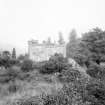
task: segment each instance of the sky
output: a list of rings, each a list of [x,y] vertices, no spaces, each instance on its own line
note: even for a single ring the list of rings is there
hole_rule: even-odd
[[[43,41],[41,40],[46,40],[49,35],[52,39],[53,40],[57,40],[58,38],[58,32],[62,32],[64,39],[67,41],[70,31],[75,28],[77,32],[78,36],[79,36],[83,33],[88,31],[93,28],[98,27],[102,29],[105,29],[105,0],[0,0],[0,49],[6,48],[9,49],[15,46],[19,53],[22,53],[27,52],[28,47],[27,45],[27,41],[33,39]]]

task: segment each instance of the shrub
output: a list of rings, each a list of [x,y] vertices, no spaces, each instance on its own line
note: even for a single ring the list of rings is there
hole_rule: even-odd
[[[46,63],[42,65],[40,69],[40,73],[47,74],[55,73],[57,69],[57,67],[55,63],[56,62],[50,61],[46,61],[48,62],[44,62]]]
[[[81,73],[77,70],[76,70],[71,67],[69,69],[65,71],[65,70],[60,73],[58,77],[60,81],[70,83],[68,82],[73,82],[79,80],[77,79],[81,78]]]
[[[75,86],[71,84],[67,85],[68,84],[64,85],[64,87],[59,91],[54,94],[49,94],[51,95],[46,94],[48,95],[43,95],[42,97],[43,101],[43,105],[90,105],[85,103],[87,102],[83,102],[83,100],[81,94],[77,91],[76,90]]]
[[[20,73],[21,72],[19,67],[15,66],[11,66],[13,67],[7,69],[6,72],[6,74],[5,74],[9,79],[9,81],[13,81],[17,78],[19,77]]]
[[[88,74],[92,77],[94,78],[101,79],[105,76],[105,67],[99,65],[95,63],[92,63],[89,67],[86,72],[88,73],[86,74]]]
[[[20,62],[16,59],[12,59],[0,58],[0,66],[2,66],[6,68],[8,68],[12,66],[20,64],[18,63]]]
[[[8,83],[10,81],[14,81],[15,79],[20,77],[21,72],[20,68],[16,66],[13,66],[9,68],[1,71],[0,76],[0,83]]]
[[[89,80],[89,78],[84,75],[79,71],[72,68],[71,68],[68,70],[64,71],[60,74],[59,74],[58,78],[60,81],[61,82],[64,84],[66,84],[66,87],[71,88],[72,91],[77,93],[83,98],[86,91],[84,90],[86,90],[86,86]]]
[[[37,70],[39,70],[43,64],[44,63],[45,65],[45,61],[43,62],[34,62],[33,64],[33,68]]]
[[[11,79],[7,76],[0,76],[0,83],[3,84],[8,83],[10,80]]]
[[[67,59],[65,58],[64,57],[62,54],[55,53],[54,55],[49,58],[49,60],[57,61],[58,63],[58,61],[63,63],[67,62]]]
[[[49,60],[44,62],[41,67],[40,70],[40,72],[44,74],[44,73],[49,74],[58,72],[62,72],[62,70],[67,70],[69,65],[68,64],[66,58],[65,59],[62,55],[58,54],[53,55],[55,56],[51,56]]]
[[[44,102],[43,101],[43,105],[68,105],[66,104],[71,105],[72,105],[71,100],[69,97],[64,96],[64,94],[61,95],[60,93],[60,96],[56,94],[57,95],[48,95],[43,98]]]
[[[31,71],[32,69],[33,71],[33,62],[32,61],[28,59],[29,60],[24,60],[21,66],[22,71],[27,72]]]
[[[42,102],[42,101],[41,97],[37,96],[30,96],[32,97],[24,98],[20,99],[14,102],[13,102],[10,104],[8,105],[43,105]]]
[[[85,96],[85,101],[88,101],[89,102],[93,105],[105,105],[105,84],[101,81],[95,79],[91,79],[86,87],[87,94]]]
[[[2,67],[3,65],[6,69],[7,68],[11,67],[11,63],[10,59],[5,59],[3,58],[1,62],[2,63]]]
[[[8,89],[9,93],[15,93],[19,88],[19,86],[13,82],[12,81],[9,85]]]
[[[10,62],[11,66],[15,65],[19,65],[19,60],[15,59],[11,59]]]

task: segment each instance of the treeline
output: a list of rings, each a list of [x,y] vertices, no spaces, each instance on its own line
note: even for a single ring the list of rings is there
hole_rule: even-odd
[[[79,38],[76,39],[75,34],[76,36],[75,31],[72,31],[71,36],[73,38],[69,39],[71,40],[68,44],[67,56],[72,58],[80,65],[85,68],[86,72],[90,77],[90,80],[86,86],[85,90],[86,92],[84,96],[84,100],[90,103],[89,105],[104,105],[105,103],[105,30],[103,30],[99,28],[94,28],[88,32],[84,33],[81,38],[77,39]],[[74,37],[73,35],[74,33]],[[72,41],[73,40],[75,41]]]
[[[0,66],[7,68],[11,66],[12,65],[16,64],[18,62],[16,58],[16,51],[14,47],[12,53],[8,52],[10,51],[5,51],[1,52],[0,57]]]

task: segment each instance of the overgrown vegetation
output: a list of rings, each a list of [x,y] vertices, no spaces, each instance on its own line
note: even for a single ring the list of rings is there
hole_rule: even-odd
[[[105,62],[105,31],[102,30],[98,28],[96,28],[86,33],[79,39],[75,37],[72,36],[77,34],[76,33],[74,29],[71,33],[71,40],[68,45],[69,50],[68,51],[68,57],[70,57],[74,59],[78,64],[80,64],[83,69],[87,71],[83,72],[77,68],[72,68],[72,66],[68,63],[67,58],[64,58],[62,54],[56,54],[50,57],[48,61],[40,62],[36,63],[28,59],[27,57],[21,56],[17,59],[16,60],[15,52],[14,50],[12,62],[9,57],[9,53],[8,51],[4,52],[4,57],[0,59],[0,67],[4,66],[4,70],[2,69],[0,73],[0,89],[3,90],[3,95],[5,92],[5,96],[16,93],[22,93],[23,90],[28,91],[29,88],[30,90],[30,94],[22,96],[15,102],[15,100],[8,105],[63,105],[105,105],[105,66],[100,64]],[[40,94],[36,95],[32,95],[32,93],[41,90]],[[56,85],[54,84],[59,84],[63,86],[55,90]],[[50,88],[52,88],[49,86],[53,86],[53,89],[49,92],[45,92]],[[4,90],[2,86],[2,85],[6,85],[7,86]],[[79,43],[79,44],[75,43],[78,39]],[[46,89],[45,87],[47,83],[48,87]],[[19,85],[18,82],[23,84]],[[30,84],[31,85],[26,85],[26,84]],[[40,87],[36,87],[39,85]],[[71,45],[69,44],[72,43]],[[88,76],[85,75],[90,75]]]
[[[105,67],[100,64],[104,62],[105,62],[104,55],[105,57],[105,31],[102,30],[98,28],[96,28],[84,34],[78,47],[78,50],[75,56],[74,57],[75,60],[82,66],[86,66],[87,68],[87,74],[89,74],[91,78],[87,85],[86,84],[85,92],[86,90],[84,97],[85,101],[87,101],[91,103],[91,105],[104,105],[105,103],[105,84],[104,86],[105,80],[104,78],[105,74]]]
[[[31,60],[27,59],[28,60],[24,60],[21,66],[21,70],[25,72],[27,72],[33,70],[33,62]]]
[[[69,65],[68,64],[66,58],[64,58],[62,54],[56,54],[53,56],[51,56],[49,60],[44,62],[40,69],[40,73],[47,74],[55,73],[58,72],[62,72],[62,70],[67,70]]]

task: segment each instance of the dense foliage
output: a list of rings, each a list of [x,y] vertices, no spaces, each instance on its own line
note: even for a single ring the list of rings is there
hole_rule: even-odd
[[[17,105],[105,105],[105,66],[100,64],[104,62],[105,62],[105,32],[98,28],[96,28],[91,31],[85,33],[79,41],[79,45],[74,45],[77,44],[76,33],[74,29],[71,33],[71,40],[68,45],[69,50],[68,51],[68,57],[74,58],[82,67],[81,68],[87,71],[85,72],[84,72],[77,68],[75,69],[70,65],[68,63],[66,58],[64,58],[62,54],[56,54],[50,57],[48,61],[34,63],[34,66],[32,61],[23,56],[20,56],[19,61],[22,61],[20,67],[21,65],[20,69],[14,68],[13,67],[15,61],[12,58],[12,63],[10,57],[9,59],[9,54],[8,52],[4,52],[5,56],[1,59],[0,60],[0,65],[6,67],[7,67],[4,74],[0,73],[0,82],[4,80],[4,83],[10,83],[8,87],[9,92],[16,92],[19,88],[17,84],[15,84],[15,80],[17,79],[26,80],[31,81],[31,79],[37,80],[43,75],[44,76],[45,76],[41,82],[44,81],[45,83],[44,79],[48,79],[47,80],[49,84],[58,83],[62,84],[62,88],[58,90],[54,91],[52,89],[53,92],[49,94],[42,94],[38,97],[34,96],[29,96],[17,103]],[[33,68],[34,69],[40,70],[35,74],[34,73],[35,71],[32,72]],[[35,79],[36,75],[38,75],[39,72],[40,76]],[[53,83],[51,76],[55,79]],[[26,79],[28,76],[28,72],[30,77]],[[57,73],[57,75],[53,75],[53,73]],[[22,76],[25,79],[21,79]],[[42,74],[46,74],[46,75],[44,75]],[[51,74],[49,75],[47,75],[47,74]]]
[[[74,57],[77,62],[82,65],[86,65],[88,67],[91,63],[91,61],[96,63],[99,64],[100,64],[100,63],[105,61],[105,31],[100,30],[102,29],[97,28],[93,29],[94,30],[88,32],[84,34],[83,35],[81,39],[81,43],[80,41],[78,52]]]
[[[91,103],[91,105],[105,105],[105,84],[103,82],[96,79],[90,79],[90,80],[87,85],[85,91],[86,91],[84,97],[83,96],[85,102],[86,101],[87,101]]]
[[[105,76],[105,67],[102,66],[95,63],[91,63],[91,64],[88,68],[86,72],[88,73],[86,74],[88,74],[92,77],[98,79],[103,80]]]
[[[0,66],[2,66],[6,68],[8,68],[14,65],[18,65],[19,63],[20,62],[16,59],[10,59],[0,58]]]
[[[33,70],[33,61],[28,59],[27,59],[23,61],[21,66],[21,70],[25,72],[27,72]]]
[[[63,88],[51,94],[44,94],[44,93],[39,96],[38,97],[34,96],[21,100],[18,105],[90,105],[90,102],[86,101],[83,100],[83,98],[85,91],[86,83],[88,82],[87,78],[83,77],[80,72],[72,69],[71,69],[67,71],[62,71],[67,73],[66,74],[66,76],[64,73],[65,78],[67,77],[67,79],[64,79],[66,81],[62,81],[60,82],[64,83]],[[69,79],[70,79],[70,81],[66,80]],[[63,72],[62,75],[63,77]]]
[[[78,45],[80,41],[80,40],[81,39],[77,38],[77,34],[75,29],[74,29],[70,32],[69,41],[67,44],[66,49],[66,56],[69,58],[73,58],[75,56],[78,46]]]
[[[49,60],[44,62],[40,69],[40,72],[44,74],[45,72],[45,74],[49,74],[53,73],[60,72],[63,70],[65,70],[69,67],[68,66],[66,58],[64,58],[62,54],[56,54],[53,56],[51,56]]]
[[[81,73],[77,70],[76,70],[71,67],[69,69],[65,71],[65,70],[60,73],[58,77],[61,82],[63,82],[68,83],[73,82],[77,80],[81,77]]]
[[[104,105],[105,103],[105,84],[104,86],[105,82],[105,66],[102,66],[101,63],[104,62],[105,62],[105,31],[102,30],[98,28],[97,28],[93,29],[93,30],[86,33],[82,36],[81,40],[76,53],[74,57],[75,60],[82,66],[86,66],[87,68],[87,74],[89,74],[91,79],[88,82],[86,86],[85,91],[84,98],[83,96],[84,101],[90,102],[91,104],[92,105]]]
[[[12,58],[15,59],[16,59],[16,51],[14,47],[12,53]]]

